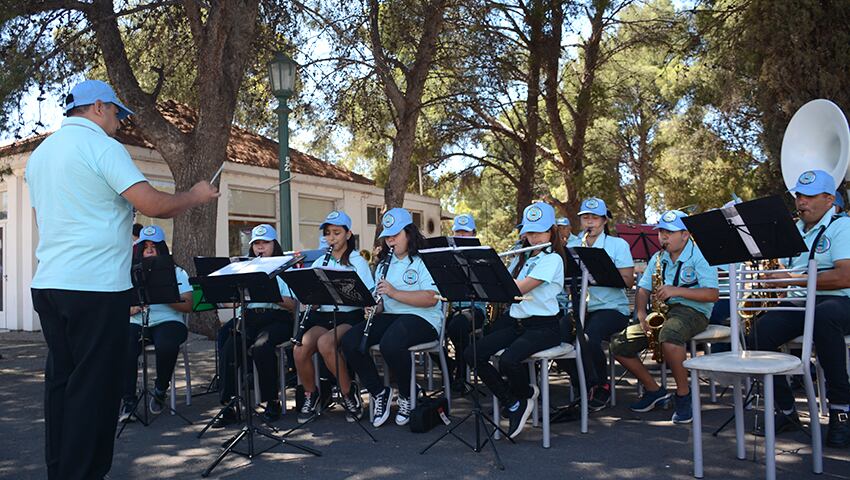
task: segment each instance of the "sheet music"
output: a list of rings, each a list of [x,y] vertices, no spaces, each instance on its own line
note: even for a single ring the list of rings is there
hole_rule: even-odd
[[[295,257],[291,256],[260,257],[256,257],[249,261],[234,262],[216,271],[209,274],[210,277],[238,274],[256,273],[260,272],[271,276],[278,271],[285,267]]]

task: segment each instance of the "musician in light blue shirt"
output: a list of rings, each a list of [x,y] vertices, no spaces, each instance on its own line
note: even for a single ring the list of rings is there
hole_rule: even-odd
[[[395,418],[396,425],[406,425],[409,421],[412,408],[411,399],[411,363],[409,347],[438,339],[442,322],[442,309],[438,290],[418,251],[425,246],[425,239],[415,224],[409,211],[402,208],[394,208],[383,214],[381,235],[382,243],[375,274],[376,292],[381,298],[377,311],[371,319],[354,326],[343,337],[341,345],[345,356],[371,396],[374,407],[373,426],[377,428],[386,422],[390,414],[393,391],[391,387],[384,387],[368,348],[374,345],[380,345],[380,351],[387,367],[398,383],[397,414]],[[364,336],[366,352],[359,349]]]

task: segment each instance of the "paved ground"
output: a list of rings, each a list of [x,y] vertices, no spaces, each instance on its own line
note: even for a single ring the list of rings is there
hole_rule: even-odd
[[[670,424],[668,410],[636,415],[623,407],[636,397],[635,387],[622,386],[618,406],[591,416],[589,434],[579,434],[577,423],[553,424],[552,449],[541,448],[541,428],[527,428],[514,446],[503,440],[496,442],[506,468],[502,473],[495,468],[491,450],[475,454],[450,437],[422,456],[418,451],[442,433],[440,428],[421,435],[390,423],[373,431],[379,442],[374,444],[356,425],[345,422],[338,409],[290,438],[322,451],[323,457],[316,458],[281,445],[251,461],[233,454],[214,470],[212,478],[270,478],[303,474],[322,479],[349,478],[518,478],[692,478],[690,427]],[[19,480],[44,478],[42,398],[43,367],[46,348],[40,333],[0,332],[0,429],[0,477]],[[196,478],[220,451],[220,445],[235,430],[213,431],[198,440],[197,435],[202,425],[218,410],[214,395],[196,397],[188,408],[180,399],[177,408],[196,424],[188,426],[172,415],[163,415],[148,427],[132,423],[116,443],[111,479],[169,478]],[[817,477],[810,472],[810,447],[805,434],[798,432],[778,438],[778,478],[850,479],[850,450],[825,449],[825,474]],[[728,428],[716,439],[705,433],[706,478],[760,478],[764,476],[762,443],[757,444],[759,462],[735,460],[734,429]],[[198,392],[213,373],[213,346],[209,341],[194,337],[190,342],[192,377]],[[732,409],[723,403],[704,407],[705,430],[710,431],[726,419]],[[566,389],[560,379],[553,390],[553,403],[565,402]],[[463,398],[455,403],[455,414],[464,415],[472,403]],[[282,430],[295,425],[294,414],[276,423]],[[459,429],[464,438],[473,438],[471,422]],[[753,456],[754,437],[748,435],[748,455]],[[182,373],[182,361],[178,361],[178,379]],[[184,384],[178,380],[179,393]]]

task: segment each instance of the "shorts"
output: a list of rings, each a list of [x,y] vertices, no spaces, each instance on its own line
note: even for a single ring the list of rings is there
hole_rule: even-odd
[[[667,313],[667,317],[659,333],[659,342],[680,345],[684,346],[694,336],[706,329],[709,322],[706,316],[693,308],[679,304],[672,304]],[[634,324],[613,336],[611,342],[611,348],[614,355],[625,357],[636,357],[648,347],[648,338],[639,324]]]

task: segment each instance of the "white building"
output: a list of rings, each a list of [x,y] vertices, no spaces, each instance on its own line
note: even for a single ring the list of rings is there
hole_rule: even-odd
[[[0,162],[11,167],[12,173],[0,180],[0,270],[2,277],[0,296],[0,329],[40,331],[40,323],[31,303],[30,284],[36,269],[35,248],[38,241],[37,227],[30,203],[28,189],[23,177],[29,155],[47,135],[45,134],[23,140],[0,148]],[[233,127],[228,148],[228,158],[221,176],[220,187],[222,194],[218,202],[216,232],[216,256],[228,256],[246,253],[251,227],[261,223],[271,223],[280,231],[278,189],[278,142]],[[370,248],[383,206],[383,191],[370,179],[290,148],[292,179],[291,184],[292,234],[294,249],[317,249],[319,237],[318,226],[330,210],[343,209],[351,217],[359,248]],[[127,148],[138,167],[156,188],[174,192],[173,179],[166,164],[130,121],[125,124],[116,136]],[[412,212],[415,221],[426,236],[440,235],[440,206],[439,199],[407,193],[404,206]],[[187,107],[167,101],[160,106],[167,119],[187,132],[195,120],[194,113]],[[171,244],[172,221],[156,219],[153,223],[162,225]],[[136,222],[147,224],[152,220],[139,215]]]

